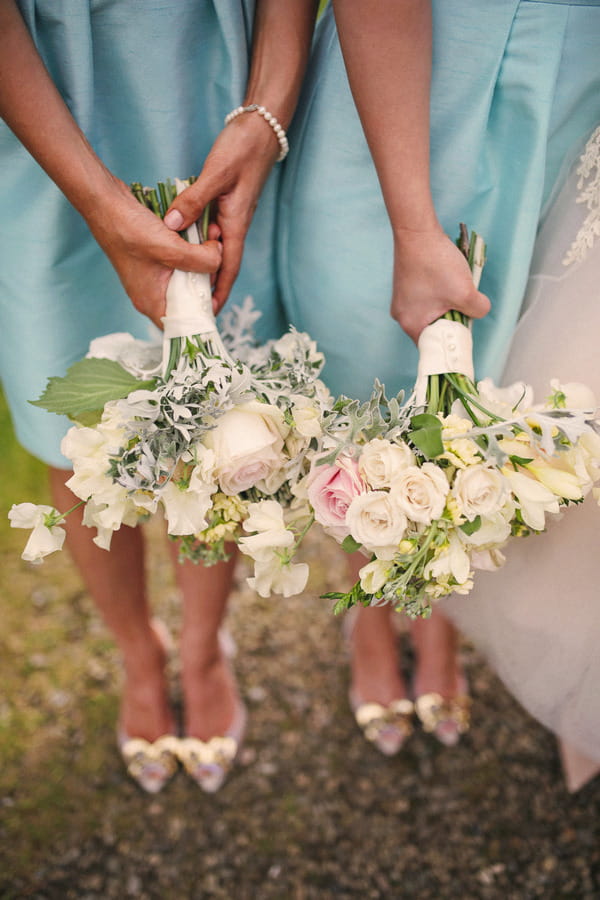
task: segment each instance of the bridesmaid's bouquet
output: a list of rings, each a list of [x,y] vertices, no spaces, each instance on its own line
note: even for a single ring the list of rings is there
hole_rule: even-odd
[[[502,550],[511,537],[543,532],[547,515],[557,515],[565,505],[581,502],[600,476],[600,445],[595,397],[584,385],[551,383],[547,399],[535,404],[531,387],[521,382],[500,390],[488,378],[475,386],[473,378],[471,332],[455,312],[426,327],[419,341],[420,363],[415,392],[405,404],[402,394],[389,399],[378,382],[369,401],[363,404],[342,396],[323,414],[321,445],[306,481],[306,492],[317,520],[350,552],[360,549],[368,558],[357,583],[346,593],[335,592],[325,595],[336,600],[336,613],[359,603],[366,605],[390,604],[412,617],[429,615],[432,601],[453,593],[467,594],[472,588],[474,569],[497,569],[504,561]],[[476,278],[482,269],[485,247],[475,234],[465,249]]]
[[[64,437],[61,450],[72,461],[74,473],[66,484],[80,500],[84,524],[96,529],[95,544],[108,551],[113,533],[123,525],[134,526],[160,511],[167,521],[169,536],[179,541],[180,558],[212,564],[228,557],[228,545],[235,543],[254,560],[254,576],[249,581],[263,597],[275,591],[288,596],[304,589],[309,567],[292,562],[298,545],[313,520],[308,502],[297,495],[295,488],[308,471],[320,434],[320,421],[331,399],[319,376],[324,360],[309,336],[292,330],[280,339],[257,347],[251,331],[258,314],[249,300],[224,315],[220,332],[214,319],[209,276],[175,271],[169,281],[163,343],[142,342],[127,334],[112,334],[93,341],[86,358],[73,365],[64,378],[53,378],[36,404],[50,411],[67,415],[76,423]],[[22,558],[35,562],[63,545],[65,512],[28,503],[13,506],[9,514],[12,526],[33,529]],[[160,193],[143,191],[141,197],[162,216],[173,197],[160,185]],[[188,240],[199,241],[195,227],[188,230]]]

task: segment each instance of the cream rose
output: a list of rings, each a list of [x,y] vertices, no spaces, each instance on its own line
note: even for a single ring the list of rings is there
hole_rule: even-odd
[[[501,472],[494,468],[481,464],[459,470],[456,475],[452,489],[452,493],[458,505],[460,511],[469,521],[473,521],[477,516],[489,516],[497,512],[504,504],[508,491],[508,485]]]
[[[346,515],[346,522],[353,538],[364,546],[369,551],[377,553],[380,558],[391,558],[403,537],[407,527],[407,518],[387,491],[371,491],[354,498],[348,508]]]
[[[276,407],[257,401],[250,401],[227,412],[216,420],[216,426],[203,437],[203,444],[214,451],[215,459],[214,473],[223,492],[228,495],[235,495],[254,486],[271,492],[279,487],[277,476],[287,460],[283,452],[285,438],[289,429],[285,424],[281,413]]]
[[[449,484],[443,471],[433,463],[424,463],[422,467],[412,466],[406,468],[393,483],[392,494],[397,504],[409,519],[417,523],[429,524],[442,515],[449,490]]]
[[[382,438],[377,438],[367,443],[363,448],[358,462],[360,474],[368,485],[374,490],[391,487],[392,481],[408,466],[414,465],[415,459],[411,450],[404,442],[396,444]]]

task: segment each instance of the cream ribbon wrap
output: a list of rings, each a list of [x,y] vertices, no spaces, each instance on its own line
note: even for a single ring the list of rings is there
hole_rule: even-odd
[[[218,334],[215,318],[212,307],[212,294],[209,274],[187,272],[174,270],[169,281],[166,294],[166,315],[161,319],[164,327],[163,348],[163,368],[169,359],[170,339],[198,335],[205,337]]]
[[[174,270],[168,284],[166,294],[166,314],[161,320],[164,328],[163,345],[163,372],[166,367],[169,359],[171,339],[199,335],[204,339],[214,336],[219,337],[215,317],[213,312],[210,274],[187,272],[180,270]],[[198,227],[195,223],[187,228],[187,238],[190,244],[201,244]],[[179,179],[175,179],[177,194],[181,193],[188,185]]]
[[[464,375],[473,380],[474,376],[472,349],[472,337],[470,329],[461,323],[445,319],[439,319],[424,328],[418,340],[419,358],[417,377],[415,388],[415,400],[418,405],[424,405],[426,401],[427,384],[428,376],[437,374],[456,373]]]

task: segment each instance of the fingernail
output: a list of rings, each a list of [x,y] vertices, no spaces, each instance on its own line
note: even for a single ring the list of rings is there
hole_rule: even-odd
[[[176,209],[172,209],[166,214],[164,218],[164,222],[170,229],[175,230],[180,230],[183,224],[184,220],[183,216],[180,211]]]

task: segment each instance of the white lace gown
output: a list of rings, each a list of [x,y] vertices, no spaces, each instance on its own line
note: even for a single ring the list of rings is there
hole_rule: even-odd
[[[600,507],[591,495],[582,506],[569,508],[541,535],[512,541],[506,549],[506,567],[494,573],[476,572],[474,591],[469,596],[450,598],[443,606],[462,631],[480,648],[508,688],[526,709],[559,737],[568,787],[574,791],[600,771]],[[564,382],[581,381],[592,387],[600,403],[600,126],[589,140],[543,220],[533,260],[523,313],[516,330],[503,380],[507,384],[522,379],[533,385],[537,398],[545,396],[551,377]]]

